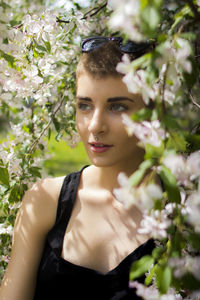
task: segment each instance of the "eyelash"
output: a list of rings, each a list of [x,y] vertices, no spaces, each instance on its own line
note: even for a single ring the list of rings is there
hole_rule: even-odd
[[[129,107],[126,105],[118,103],[119,104],[112,104],[111,106],[111,110],[117,112],[122,112],[127,111]],[[121,108],[116,110],[112,108]]]
[[[90,109],[91,108],[90,105],[83,103],[78,103],[78,108],[83,111],[86,111]]]
[[[110,110],[116,112],[123,112],[128,110],[129,108],[128,106],[123,104],[117,103],[113,104],[110,105]],[[83,111],[87,111],[91,109],[91,106],[88,104],[82,103],[78,103],[78,109],[79,109]],[[118,109],[119,108],[121,109]]]

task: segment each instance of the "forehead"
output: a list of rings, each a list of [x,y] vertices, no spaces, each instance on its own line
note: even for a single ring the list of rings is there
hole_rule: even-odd
[[[122,80],[122,76],[106,76],[108,77],[98,79],[93,77],[89,74],[85,72],[78,77],[77,82],[77,87],[76,91],[77,95],[82,96],[86,96],[98,94],[99,95],[105,95],[105,93],[107,97],[113,95],[113,94],[118,95],[118,94],[125,95],[131,95],[128,90],[127,87]]]

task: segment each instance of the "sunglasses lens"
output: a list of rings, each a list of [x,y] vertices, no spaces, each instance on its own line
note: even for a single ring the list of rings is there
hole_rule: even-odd
[[[88,52],[92,50],[94,50],[99,47],[106,42],[107,42],[107,39],[105,38],[92,38],[94,39],[90,39],[83,41],[82,46],[82,51],[84,52]]]
[[[82,52],[89,52],[94,50],[98,48],[105,43],[109,41],[115,41],[123,53],[135,53],[136,56],[138,56],[138,53],[143,51],[149,47],[149,43],[136,43],[132,41],[129,41],[125,44],[122,43],[122,38],[120,37],[114,37],[110,38],[108,37],[103,37],[99,36],[101,37],[93,37],[83,40],[82,45]]]
[[[147,43],[138,43],[138,44],[131,41],[128,41],[127,43],[123,45],[123,43],[120,47],[121,51],[125,53],[135,53],[145,50],[150,45]]]

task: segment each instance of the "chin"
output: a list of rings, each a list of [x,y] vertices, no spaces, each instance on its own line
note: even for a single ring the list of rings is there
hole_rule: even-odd
[[[117,165],[118,163],[115,162],[108,159],[98,158],[89,158],[91,163],[96,167],[113,167]]]

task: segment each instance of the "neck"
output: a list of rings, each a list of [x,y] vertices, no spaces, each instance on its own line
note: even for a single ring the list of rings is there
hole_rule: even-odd
[[[120,172],[124,172],[128,177],[132,175],[138,168],[140,164],[143,160],[143,154],[142,156],[137,159],[138,160],[134,159],[131,163],[130,161],[126,162],[126,164],[120,164],[112,166],[96,166],[92,165],[90,168],[91,176],[89,176],[90,180],[90,185],[94,187],[102,188],[108,190],[112,192],[113,189],[119,187],[118,181],[117,179],[118,175]]]

